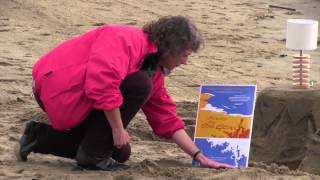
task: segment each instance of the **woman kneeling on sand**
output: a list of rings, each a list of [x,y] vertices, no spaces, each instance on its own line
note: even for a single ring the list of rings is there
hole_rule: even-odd
[[[131,148],[129,142],[129,136],[126,128],[131,120],[141,108],[145,114],[148,121],[156,135],[166,138],[171,138],[188,154],[200,162],[202,166],[215,168],[231,166],[210,160],[202,154],[184,130],[184,121],[177,115],[175,104],[168,94],[164,84],[164,78],[170,71],[182,64],[186,64],[189,55],[198,50],[201,43],[201,37],[196,27],[188,18],[181,16],[168,16],[147,24],[142,29],[128,26],[106,25],[64,42],[41,58],[33,67],[33,93],[39,105],[48,115],[51,125],[33,121],[27,123],[19,144],[17,155],[20,160],[26,161],[30,152],[48,154],[75,159],[78,166],[88,169],[109,170],[125,169],[129,167],[123,163],[130,158]]]

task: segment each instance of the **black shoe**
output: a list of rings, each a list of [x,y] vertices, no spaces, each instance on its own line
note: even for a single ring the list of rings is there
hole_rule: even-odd
[[[78,150],[76,157],[77,163],[78,166],[85,169],[92,170],[100,170],[109,171],[124,170],[129,168],[129,166],[125,164],[117,162],[117,161],[110,157],[108,158],[103,158],[93,157],[84,152],[81,147]]]
[[[35,121],[30,121],[25,124],[24,130],[21,138],[19,142],[18,147],[16,147],[16,156],[19,161],[23,161],[23,162],[27,161],[27,157],[33,150],[33,149],[37,142],[36,127],[37,127],[39,123]]]

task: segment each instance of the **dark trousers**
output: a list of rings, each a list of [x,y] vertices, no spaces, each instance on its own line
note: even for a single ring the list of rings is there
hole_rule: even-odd
[[[112,130],[102,110],[92,110],[88,117],[79,125],[71,129],[62,131],[53,129],[50,125],[42,123],[39,124],[38,133],[38,142],[34,149],[35,153],[51,154],[68,158],[75,158],[78,148],[80,148],[91,156],[104,158],[113,157],[120,162],[123,162],[129,158],[131,151],[130,145],[129,144],[119,149],[115,148],[113,141]],[[122,121],[125,128],[127,127],[129,123],[150,96],[152,87],[152,83],[146,72],[140,71],[127,76],[120,86],[120,88],[123,98],[123,103],[120,109]],[[37,101],[41,107],[42,105],[40,99],[36,97]]]

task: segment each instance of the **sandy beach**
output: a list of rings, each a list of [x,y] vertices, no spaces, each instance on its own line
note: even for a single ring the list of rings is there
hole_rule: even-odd
[[[257,157],[250,159],[249,168],[225,170],[198,168],[191,167],[191,158],[180,150],[177,145],[169,141],[157,138],[152,132],[143,114],[139,113],[129,126],[132,146],[132,156],[128,163],[131,168],[125,171],[110,172],[96,171],[84,171],[77,169],[75,161],[48,155],[31,154],[28,162],[18,162],[14,155],[14,148],[20,137],[23,123],[32,119],[43,120],[47,119],[31,95],[31,74],[33,65],[40,57],[66,39],[83,33],[104,24],[123,24],[141,26],[147,22],[166,15],[184,15],[192,18],[202,33],[206,43],[199,52],[191,56],[187,65],[179,67],[166,79],[168,90],[177,103],[179,114],[185,121],[187,131],[192,138],[196,119],[197,103],[199,95],[199,84],[257,84],[259,94],[264,88],[291,84],[291,55],[297,53],[285,48],[286,19],[295,18],[304,18],[320,20],[320,0],[272,0],[268,1],[256,0],[170,0],[155,1],[147,0],[136,1],[132,0],[57,0],[53,1],[45,0],[0,0],[0,179],[107,179],[123,180],[134,179],[138,180],[145,179],[269,179],[320,179],[320,175],[294,169],[290,169],[286,166],[268,162],[254,161]],[[311,81],[316,85],[320,85],[320,47],[316,50],[308,52],[312,58]],[[268,5],[273,5],[292,8],[297,11],[280,8],[272,8]]]

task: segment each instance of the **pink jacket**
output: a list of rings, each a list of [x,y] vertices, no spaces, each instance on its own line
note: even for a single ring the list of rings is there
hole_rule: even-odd
[[[35,84],[34,91],[40,94],[40,98],[44,105],[53,127],[60,130],[74,127],[81,123],[88,115],[92,109],[111,110],[121,106],[122,104],[122,97],[119,87],[121,83],[127,75],[139,71],[144,58],[148,54],[158,51],[156,45],[148,40],[147,36],[141,29],[127,26],[103,26],[77,37],[71,39],[64,42],[41,58],[34,66],[33,73],[33,77]],[[175,131],[184,128],[184,124],[181,118],[177,116],[175,104],[169,96],[165,87],[164,79],[164,75],[159,67],[152,79],[153,83],[153,88],[151,97],[142,109],[146,116],[148,121],[155,133],[159,136],[168,138],[172,136]]]

